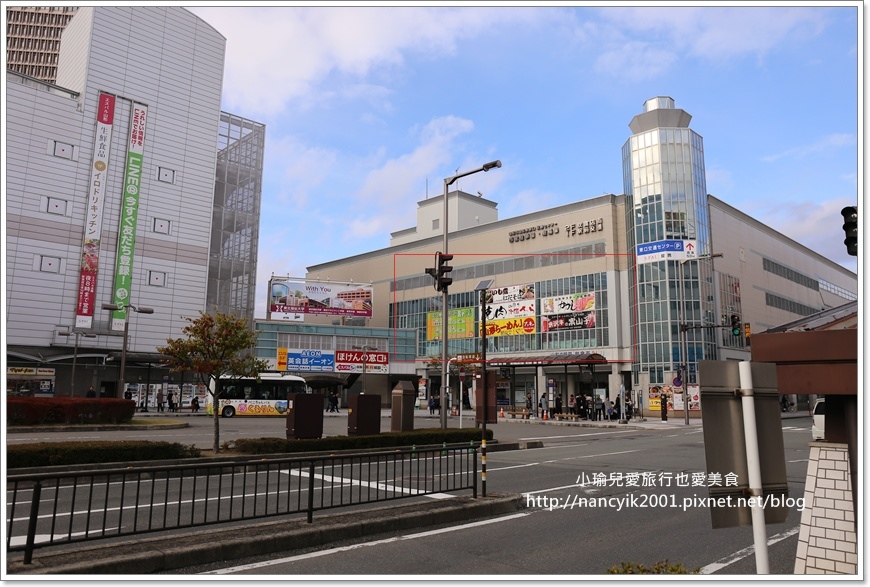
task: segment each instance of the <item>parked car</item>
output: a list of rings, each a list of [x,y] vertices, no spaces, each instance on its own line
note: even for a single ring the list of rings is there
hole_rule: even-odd
[[[814,440],[820,440],[824,439],[825,433],[825,399],[818,399],[813,408],[812,417],[812,436]]]

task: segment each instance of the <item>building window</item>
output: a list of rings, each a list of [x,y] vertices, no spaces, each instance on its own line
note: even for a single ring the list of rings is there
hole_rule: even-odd
[[[440,219],[434,219],[432,222],[432,229],[434,230],[438,230],[440,227]]]
[[[73,146],[70,144],[57,141],[53,141],[53,146],[52,144],[53,151],[53,155],[59,157],[72,160],[73,158]]]
[[[152,286],[160,287],[164,287],[166,283],[166,272],[148,271],[148,284]]]
[[[47,256],[40,256],[40,271],[45,272],[55,273],[59,273],[60,269],[60,258]]]
[[[65,216],[67,212],[68,201],[62,199],[50,197],[45,199],[45,205],[44,212]]]
[[[168,220],[157,218],[153,218],[153,232],[163,234],[170,234],[171,222]]]
[[[175,172],[174,170],[162,167],[158,167],[158,175],[157,179],[162,182],[173,184],[175,183]]]

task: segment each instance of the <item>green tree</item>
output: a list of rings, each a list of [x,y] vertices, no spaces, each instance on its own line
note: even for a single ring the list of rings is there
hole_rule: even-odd
[[[234,378],[256,377],[259,373],[268,369],[268,363],[255,357],[252,352],[257,340],[257,334],[250,330],[247,323],[243,318],[215,311],[212,315],[201,312],[198,318],[183,317],[189,323],[182,331],[185,337],[167,340],[167,346],[157,348],[158,352],[169,358],[162,362],[174,372],[195,372],[201,383],[207,388],[212,400],[214,425],[214,453],[220,452],[220,436],[219,431],[221,390],[217,384],[220,378],[226,376]]]

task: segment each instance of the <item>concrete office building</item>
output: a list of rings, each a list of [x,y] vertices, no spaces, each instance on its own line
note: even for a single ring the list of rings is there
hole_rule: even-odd
[[[6,306],[7,393],[83,393],[90,385],[108,397],[121,396],[117,386],[125,320],[129,327],[126,382],[159,383],[167,372],[159,369],[155,348],[182,334],[184,319],[214,306],[253,320],[253,298],[265,129],[261,124],[220,111],[226,38],[184,7],[80,7],[62,30],[56,77],[52,84],[6,70],[6,257],[7,261]],[[153,308],[153,314],[103,310],[103,304]],[[75,383],[71,381],[73,362],[77,368]]]
[[[58,59],[61,35],[68,22],[75,14],[77,7],[71,6],[53,6],[49,7],[6,7],[6,47],[7,69],[26,76],[51,83],[56,81]]]
[[[449,251],[455,256],[448,301],[449,357],[481,351],[479,293],[474,289],[483,278],[493,279],[487,321],[487,365],[497,370],[499,404],[523,404],[527,393],[539,395],[604,394],[615,400],[622,387],[649,408],[658,409],[661,390],[683,393],[673,380],[691,387],[698,383],[697,361],[721,359],[750,360],[744,324],[756,333],[824,309],[833,308],[857,298],[857,275],[706,193],[702,137],[689,128],[690,114],[677,108],[670,97],[656,97],[630,122],[631,135],[623,147],[624,195],[603,195],[509,219],[497,220],[496,202],[461,192],[448,193]],[[442,197],[419,201],[417,227],[396,231],[388,248],[308,267],[307,279],[340,281],[367,276],[373,284],[373,327],[417,330],[416,373],[436,393],[440,385],[441,298],[425,268],[435,266],[434,253],[442,248]],[[692,257],[654,253],[656,244],[675,241],[697,247]],[[740,335],[731,334],[731,315],[740,320]],[[326,318],[306,317],[306,325],[328,322]],[[686,340],[681,340],[681,324],[688,325]],[[453,378],[453,398],[459,391]],[[690,413],[699,408],[690,401]]]

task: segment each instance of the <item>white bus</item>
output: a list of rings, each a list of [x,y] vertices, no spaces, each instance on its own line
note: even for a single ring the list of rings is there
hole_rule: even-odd
[[[286,414],[288,405],[287,398],[289,394],[299,394],[310,393],[310,389],[303,378],[278,372],[262,372],[255,378],[234,378],[227,376],[222,377],[218,383],[221,392],[219,396],[220,413],[221,417],[246,416],[280,416]],[[210,392],[206,397],[205,413],[213,415],[213,396]]]

